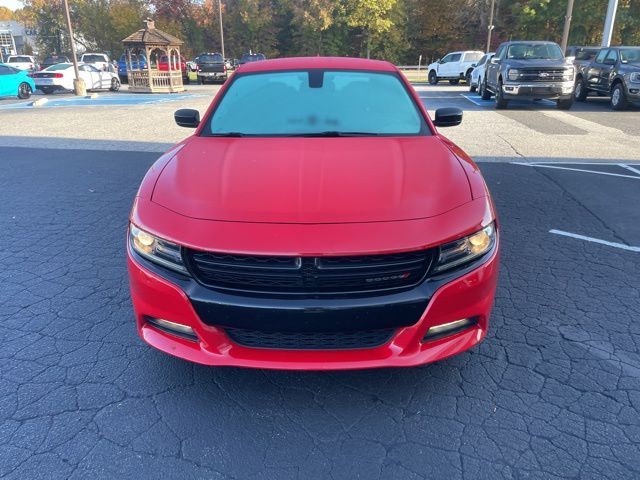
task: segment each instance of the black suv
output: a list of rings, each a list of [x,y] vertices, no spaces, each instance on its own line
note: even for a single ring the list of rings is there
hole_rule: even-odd
[[[487,66],[487,70],[482,98],[486,100],[495,94],[496,105],[498,109],[506,108],[510,99],[549,99],[556,100],[559,109],[570,109],[573,103],[575,67],[567,62],[560,48],[556,43],[543,41],[512,41],[502,43]]]
[[[603,48],[591,62],[580,67],[576,76],[575,97],[576,101],[584,101],[590,91],[601,95],[610,96],[611,107],[616,110],[626,109],[630,102],[640,102],[640,47],[619,46],[615,47]]]

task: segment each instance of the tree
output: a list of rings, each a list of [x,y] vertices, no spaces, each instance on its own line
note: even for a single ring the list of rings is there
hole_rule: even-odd
[[[0,21],[6,21],[13,20],[13,11],[6,7],[2,6],[0,6]]]
[[[362,29],[364,40],[366,47],[366,56],[370,59],[370,45],[372,37],[379,35],[391,29],[393,23],[388,17],[397,0],[347,0],[347,25]]]

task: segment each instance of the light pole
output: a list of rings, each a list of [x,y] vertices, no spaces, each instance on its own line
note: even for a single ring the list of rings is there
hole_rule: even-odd
[[[225,55],[224,40],[223,28],[222,15],[222,7],[221,0],[218,0],[219,14],[220,34],[221,48],[221,52],[223,59],[226,59]]]
[[[602,42],[601,46],[605,47],[609,47],[611,43],[612,36],[615,20],[616,13],[618,4],[618,0],[609,0],[607,12],[605,22],[603,34]]]
[[[568,0],[567,9],[564,26],[561,47],[563,52],[566,52],[572,17],[572,13],[574,2],[574,0]]]
[[[77,59],[75,44],[73,37],[73,33],[70,15],[69,11],[68,0],[63,0],[64,7],[66,16],[67,28],[71,46],[72,58],[74,69],[75,76],[73,84],[74,84],[74,91],[76,95],[81,96],[86,96],[86,87],[83,79],[80,78],[78,66]]]
[[[489,19],[488,30],[487,42],[486,53],[490,53],[491,43],[491,39],[492,31],[494,28],[493,22],[494,16],[494,14],[495,0],[491,0],[490,17]]]

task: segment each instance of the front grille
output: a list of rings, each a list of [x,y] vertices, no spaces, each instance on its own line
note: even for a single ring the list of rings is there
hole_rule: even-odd
[[[267,331],[228,327],[224,329],[232,341],[242,346],[254,348],[298,350],[330,350],[375,348],[388,342],[394,333],[394,329],[330,332],[301,332],[279,331]]]
[[[519,69],[520,73],[519,80],[524,81],[537,81],[546,82],[563,81],[564,69]]]
[[[192,274],[199,282],[211,288],[274,294],[338,294],[390,290],[414,286],[424,278],[431,264],[434,254],[434,250],[427,250],[393,254],[325,257],[266,256],[227,254],[186,250],[185,258]]]

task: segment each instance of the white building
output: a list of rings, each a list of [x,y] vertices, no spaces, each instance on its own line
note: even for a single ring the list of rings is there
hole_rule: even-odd
[[[7,54],[23,54],[24,52],[25,45],[28,44],[36,51],[36,36],[37,32],[33,29],[28,29],[22,24],[16,21],[0,21],[0,49],[6,49]]]

